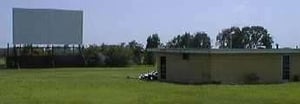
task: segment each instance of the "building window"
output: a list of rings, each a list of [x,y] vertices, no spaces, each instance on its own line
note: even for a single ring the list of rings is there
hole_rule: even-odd
[[[290,78],[290,59],[289,55],[284,55],[282,58],[282,79],[285,80],[289,80]]]
[[[183,53],[182,55],[182,59],[185,60],[189,60],[189,54],[187,53]]]

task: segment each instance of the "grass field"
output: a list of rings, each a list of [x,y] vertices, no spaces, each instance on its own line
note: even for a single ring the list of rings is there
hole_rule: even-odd
[[[158,82],[149,82],[126,78],[126,76],[137,77],[139,73],[153,69],[152,67],[138,66],[137,67],[121,68],[70,68],[48,69],[38,69],[4,70],[0,70],[0,104],[300,104],[300,83],[275,84],[273,85],[183,85]]]

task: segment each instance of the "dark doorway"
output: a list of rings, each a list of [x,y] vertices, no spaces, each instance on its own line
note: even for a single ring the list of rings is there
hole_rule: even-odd
[[[160,78],[162,79],[166,79],[166,57],[165,56],[161,56],[160,59]]]
[[[289,80],[290,78],[290,59],[289,55],[284,55],[282,58],[282,79],[285,80]]]

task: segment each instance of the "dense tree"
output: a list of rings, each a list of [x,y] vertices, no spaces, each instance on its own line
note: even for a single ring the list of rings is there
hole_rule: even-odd
[[[155,48],[157,48],[161,45],[159,36],[157,35],[159,34],[154,34],[150,35],[147,39],[146,49]],[[144,63],[146,64],[153,65],[154,63],[154,54],[151,52],[145,52]]]
[[[266,48],[272,48],[273,39],[266,29],[260,26],[250,26],[252,27],[246,26],[241,29],[238,27],[233,27],[222,30],[217,36],[217,43],[219,46],[219,48],[245,48],[256,49],[262,46],[263,46]]]
[[[239,27],[230,27],[232,28],[228,28],[221,31],[217,36],[217,43],[219,46],[219,48],[244,48],[244,37]]]
[[[190,33],[187,32],[182,35],[178,35],[172,39],[172,40],[167,43],[167,47],[170,48],[191,48],[191,45],[193,37]]]
[[[139,43],[134,40],[128,43],[128,47],[132,50],[133,54],[132,61],[136,64],[141,64],[142,63],[143,53],[144,49],[143,51],[143,45]]]
[[[89,66],[105,66],[105,55],[103,55],[102,50],[102,48],[96,45],[90,45],[89,47],[85,48],[84,52],[84,56],[86,60],[85,60],[86,62],[85,63]]]
[[[33,48],[32,44],[29,44],[27,45],[26,45],[22,48],[18,49],[20,50],[20,53],[16,53],[18,54],[28,56],[40,56],[45,55],[45,53],[43,49],[44,48],[34,47]]]
[[[192,40],[192,47],[195,48],[211,48],[211,44],[210,37],[204,32],[197,32]]]
[[[132,59],[133,55],[132,51],[129,47],[125,47],[125,44],[121,43],[123,44],[117,45],[108,45],[102,44],[101,46],[93,45],[90,46],[84,50],[84,56],[86,60],[86,64],[89,66],[126,66],[130,64],[130,60]]]
[[[190,35],[192,34],[186,32],[182,35],[175,36],[172,40],[168,42],[166,47],[171,48],[211,48],[210,38],[208,36],[205,32],[198,32],[193,35]]]
[[[143,64],[141,63],[152,65],[154,64],[154,53],[145,51],[143,45],[134,40],[127,43],[129,44],[123,43],[116,45],[107,45],[103,44],[100,46],[92,45],[84,49],[83,53],[86,60],[87,65],[92,66],[124,66],[129,65],[134,63],[137,64]],[[273,40],[271,36],[265,28],[260,26],[247,26],[242,28],[236,27],[227,28],[221,31],[217,36],[217,43],[219,46],[219,48],[246,48],[255,49],[263,47],[268,48],[272,48]],[[160,41],[158,34],[154,34],[150,35],[147,39],[146,49],[156,48],[160,47],[173,48],[199,48],[206,49],[211,48],[210,37],[204,32],[199,32],[192,34],[187,32],[181,35],[177,35],[164,45]],[[32,55],[37,54],[42,50],[35,51],[35,49],[31,52],[33,46],[28,46],[23,49],[23,54],[28,54]],[[67,49],[67,45],[63,48]],[[49,46],[46,50],[50,50]]]
[[[122,45],[108,45],[104,46],[105,48],[103,52],[103,53],[106,57],[106,58],[105,62],[106,66],[126,66],[130,64],[130,60],[132,59],[133,55],[131,49],[127,47],[124,47],[124,44],[120,44]]]
[[[242,28],[242,32],[245,36],[245,44],[246,42],[245,47],[248,48],[258,48],[260,46],[265,46],[263,47],[270,49],[268,48],[272,48],[273,40],[271,36],[265,28],[261,26],[250,26],[252,27],[247,26]]]
[[[157,48],[161,43],[160,44],[160,39],[158,35],[158,34],[155,33],[155,34],[150,35],[147,39],[146,49],[151,48]]]

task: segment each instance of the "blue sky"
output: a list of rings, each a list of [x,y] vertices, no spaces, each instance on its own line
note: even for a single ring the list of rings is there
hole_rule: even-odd
[[[1,0],[0,3],[0,46],[5,46],[6,43],[12,43],[12,8],[50,8],[61,9],[84,10],[84,44],[90,44],[94,43],[98,44],[102,43],[115,44],[132,40],[137,40],[137,41],[145,44],[148,36],[153,33],[158,33],[162,41],[165,42],[169,40],[174,36],[186,32],[194,32],[203,31],[208,33],[211,38],[214,46],[215,44],[215,38],[218,32],[225,28],[233,26],[238,26],[261,25],[268,29],[274,38],[275,42],[280,44],[283,47],[295,47],[296,45],[300,45],[300,11],[299,0]]]

